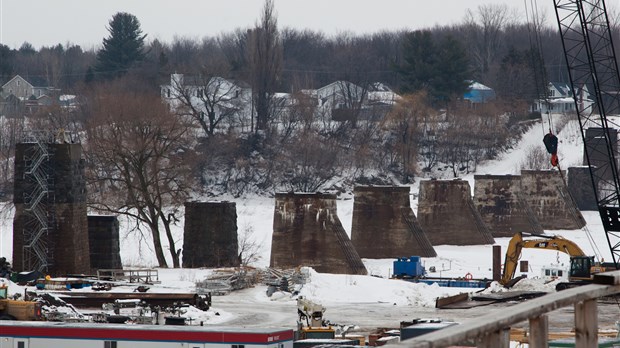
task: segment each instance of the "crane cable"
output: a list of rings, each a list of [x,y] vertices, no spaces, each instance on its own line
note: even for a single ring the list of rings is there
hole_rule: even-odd
[[[590,230],[589,229],[587,223],[582,227],[582,231],[584,231],[591,247],[594,252],[595,259],[599,262],[603,262],[602,254],[595,241]],[[557,166],[559,175],[563,183],[564,187],[568,188],[567,183],[561,169],[559,162]],[[577,210],[577,206],[569,190],[567,190],[570,200],[575,210]],[[569,214],[578,225],[581,221],[577,218],[577,214]]]
[[[557,146],[558,140],[554,133],[552,117],[550,110],[550,104],[548,94],[548,84],[544,64],[544,57],[542,54],[542,46],[539,31],[539,15],[537,9],[537,0],[529,0],[529,11],[528,8],[528,0],[524,0],[524,4],[527,21],[528,36],[530,47],[530,52],[532,68],[534,76],[534,82],[538,99],[537,104],[540,104],[541,118],[541,125],[543,132],[543,141],[548,151],[551,155],[551,163],[553,167],[557,167],[559,162],[557,155]],[[548,133],[545,133],[545,124],[544,115],[542,112],[543,101],[546,109],[548,129]]]
[[[542,46],[542,42],[539,29],[540,25],[537,0],[529,0],[529,7],[528,0],[524,0],[524,4],[530,49],[530,56],[536,94],[538,99],[537,103],[540,107],[541,115],[541,119],[543,118],[542,107],[544,104],[547,110],[549,131],[552,132],[552,125],[549,111],[550,105],[548,91],[548,80],[546,72]],[[541,123],[544,133],[544,119]]]

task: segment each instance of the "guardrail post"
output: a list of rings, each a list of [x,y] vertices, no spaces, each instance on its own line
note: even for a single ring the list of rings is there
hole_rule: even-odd
[[[530,335],[528,340],[528,344],[530,348],[548,348],[548,315],[544,314],[537,317],[531,318],[529,320],[530,331]]]
[[[478,341],[477,346],[479,348],[510,348],[510,328],[505,328],[501,330],[493,332],[483,337]]]
[[[598,347],[598,324],[597,307],[596,298],[575,303],[575,348],[581,348]]]

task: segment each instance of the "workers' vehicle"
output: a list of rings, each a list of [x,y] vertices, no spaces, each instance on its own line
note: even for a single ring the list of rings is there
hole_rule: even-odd
[[[12,299],[8,298],[8,286],[0,281],[0,320],[23,320],[27,321],[42,320],[41,302],[28,301],[17,299]]]
[[[529,234],[518,232],[510,240],[506,254],[502,276],[500,283],[505,286],[510,287],[519,279],[513,279],[520,256],[523,248],[529,248],[550,250],[554,250],[568,254],[570,257],[570,268],[567,282],[560,283],[555,287],[559,290],[578,285],[588,283],[592,278],[593,274],[608,270],[605,266],[598,262],[595,262],[594,256],[587,256],[579,246],[573,242],[560,236],[555,235]],[[537,238],[531,239],[523,239],[524,235]]]
[[[335,338],[335,329],[323,319],[323,313],[325,312],[326,308],[321,305],[299,296],[297,303],[299,319],[298,324],[298,339],[331,339]]]

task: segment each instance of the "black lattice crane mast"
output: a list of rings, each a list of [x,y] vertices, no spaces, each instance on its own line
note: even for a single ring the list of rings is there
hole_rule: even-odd
[[[620,258],[620,187],[618,175],[618,163],[616,159],[618,148],[618,136],[613,136],[610,130],[620,128],[610,116],[613,113],[617,114],[620,110],[620,77],[604,0],[554,0],[556,14],[578,118],[584,143],[585,155],[589,168],[598,209],[602,220],[613,261],[617,269]],[[590,146],[586,140],[586,132],[587,128],[597,128],[597,141],[602,146]],[[593,103],[588,102],[587,90],[593,98]],[[598,159],[594,165],[594,158]]]

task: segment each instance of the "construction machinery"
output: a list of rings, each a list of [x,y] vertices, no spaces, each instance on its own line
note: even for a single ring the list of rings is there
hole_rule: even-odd
[[[29,321],[42,320],[43,318],[42,314],[41,303],[32,301],[28,301],[20,299],[12,299],[8,297],[8,286],[4,283],[0,281],[0,320],[18,320]]]
[[[507,249],[502,276],[500,283],[508,288],[522,278],[513,279],[520,256],[523,248],[527,248],[553,250],[565,253],[570,256],[570,268],[568,278],[568,282],[559,283],[555,288],[560,290],[582,284],[586,284],[591,281],[592,275],[610,269],[609,265],[604,265],[595,261],[594,256],[587,256],[581,248],[576,243],[557,235],[548,235],[524,233],[518,232],[511,239]],[[524,239],[524,236],[536,237],[532,239]]]
[[[597,207],[605,232],[613,263],[617,270],[620,254],[620,182],[617,159],[619,138],[617,134],[618,124],[616,119],[609,116],[620,112],[620,76],[608,17],[604,0],[554,0],[555,11],[563,46],[572,94],[583,140],[585,157],[588,166]],[[587,130],[595,130],[595,141],[588,141]]]
[[[331,339],[335,338],[335,329],[323,319],[323,313],[325,312],[326,308],[321,305],[300,296],[297,300],[298,313],[299,317],[298,326],[298,339]]]
[[[425,268],[422,264],[419,256],[412,256],[408,258],[399,258],[393,262],[393,277],[400,279],[405,278],[410,279],[418,279],[426,276],[426,272]]]

